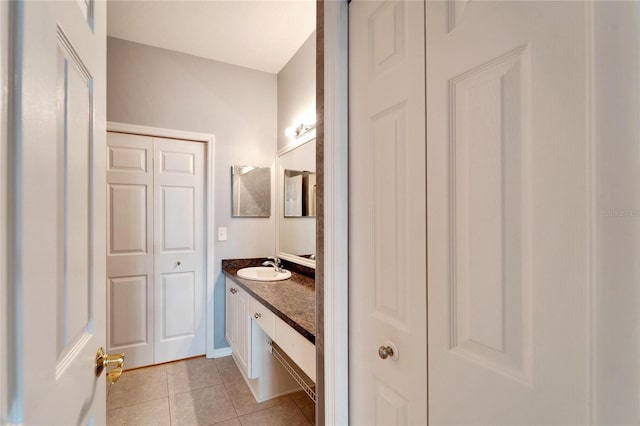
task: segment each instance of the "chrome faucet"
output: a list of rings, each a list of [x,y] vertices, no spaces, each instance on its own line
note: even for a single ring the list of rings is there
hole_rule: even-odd
[[[269,257],[266,259],[271,259],[262,263],[263,266],[272,266],[276,272],[283,272],[283,270],[281,264],[281,260],[277,257]]]

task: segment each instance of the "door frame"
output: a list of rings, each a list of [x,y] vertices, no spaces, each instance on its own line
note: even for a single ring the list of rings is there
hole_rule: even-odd
[[[125,133],[153,137],[176,139],[206,143],[205,174],[205,229],[205,274],[206,300],[206,321],[205,336],[206,358],[214,358],[215,353],[214,346],[214,260],[214,203],[215,197],[214,193],[215,159],[215,135],[210,134],[145,126],[123,123],[107,121],[107,132]]]
[[[8,179],[9,177],[7,156],[8,152],[8,121],[9,117],[8,98],[8,74],[10,53],[9,34],[9,2],[0,2],[0,91],[2,95],[0,99],[0,141],[0,423],[9,422],[9,391],[13,389],[9,388],[8,367],[8,351],[9,325],[10,319],[8,315],[8,288],[7,257],[8,242],[6,233],[8,229],[7,212]]]
[[[324,389],[320,389],[324,396],[324,421],[328,425],[349,423],[349,355],[348,324],[349,316],[348,273],[349,269],[348,252],[349,223],[348,202],[349,197],[348,182],[348,0],[328,1],[318,0],[323,2],[324,15],[318,21],[324,35],[322,51],[317,55],[324,55],[323,81],[324,110],[322,143],[324,152],[323,171],[324,232],[318,235],[324,242],[323,280],[320,284],[324,293],[323,327],[320,327],[323,344],[319,356],[324,356]]]

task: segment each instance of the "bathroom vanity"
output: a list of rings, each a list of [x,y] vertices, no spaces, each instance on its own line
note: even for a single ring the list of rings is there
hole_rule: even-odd
[[[232,350],[232,355],[242,374],[258,402],[296,391],[302,387],[315,402],[316,361],[315,356],[315,286],[313,277],[293,270],[289,279],[278,281],[254,281],[239,277],[237,273],[240,269],[259,265],[263,259],[222,260],[222,270],[225,275],[226,315],[225,336]]]
[[[260,268],[264,259],[222,260],[222,270],[225,275],[225,337],[231,348],[233,358],[257,401],[263,401],[302,389],[315,401],[316,362],[315,337],[315,253],[316,249],[315,220],[316,209],[315,162],[316,154],[315,131],[311,130],[277,152],[275,168],[276,182],[276,256],[288,262],[284,267],[292,273],[277,271],[277,261],[271,264],[274,268]],[[257,168],[245,166],[237,175],[247,170]],[[247,184],[239,185],[247,190]]]

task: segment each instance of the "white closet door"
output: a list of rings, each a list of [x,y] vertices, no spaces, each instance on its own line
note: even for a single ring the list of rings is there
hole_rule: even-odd
[[[588,424],[589,398],[589,269],[587,244],[589,202],[587,190],[589,159],[587,107],[588,63],[585,54],[589,37],[587,2],[428,2],[426,8],[427,135],[429,371],[429,422],[434,425],[515,425]],[[626,351],[626,339],[618,348]]]
[[[155,240],[154,244],[155,260],[155,362],[159,363],[204,354],[205,350],[205,324],[204,243],[205,239],[203,190],[204,186],[204,144],[200,143],[154,138],[154,182]]]
[[[108,321],[108,352],[124,352],[126,356],[125,368],[132,368],[153,364],[154,325],[153,244],[153,139],[145,136],[115,133],[107,134],[107,182],[108,188],[107,201],[108,205],[107,220],[108,234],[107,245]]]
[[[425,109],[424,70],[424,3],[417,1],[352,1],[349,6],[349,108],[350,126],[349,203],[350,321],[349,325],[350,421],[357,425],[378,425],[427,424],[426,297]],[[395,344],[395,357],[380,358],[377,350],[389,342]]]

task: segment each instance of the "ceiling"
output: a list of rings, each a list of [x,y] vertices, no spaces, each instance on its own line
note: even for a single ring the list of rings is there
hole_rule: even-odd
[[[108,0],[108,35],[127,40],[272,73],[278,73],[315,29],[315,0],[219,0],[197,1],[176,0],[166,1],[132,1]]]

